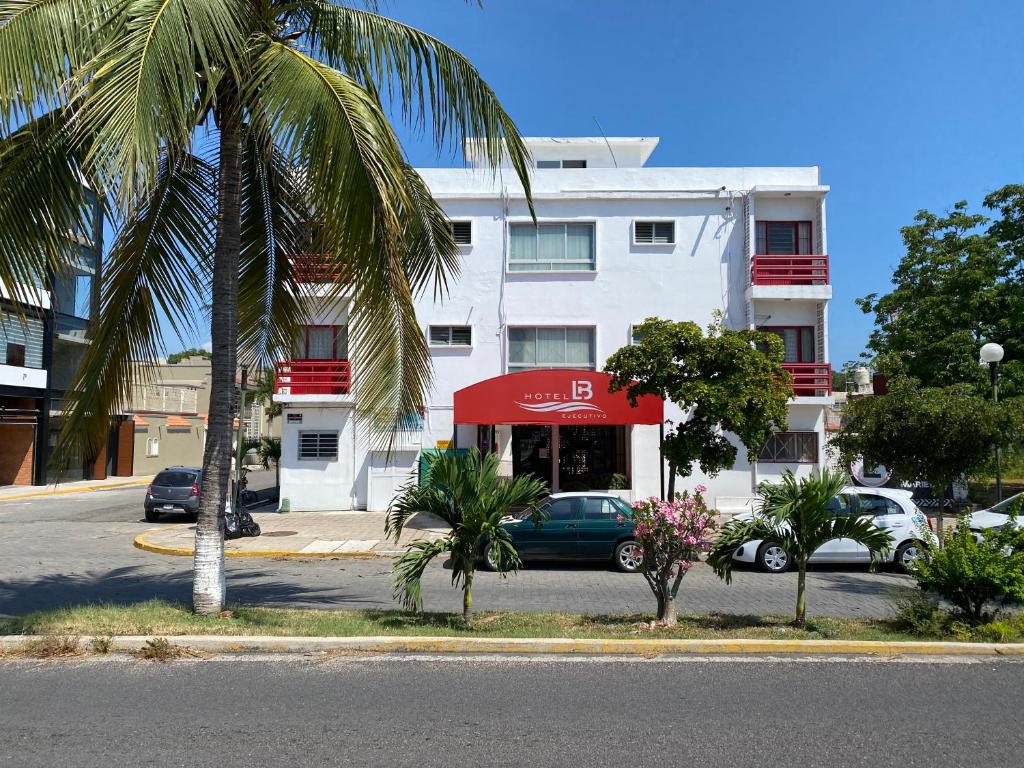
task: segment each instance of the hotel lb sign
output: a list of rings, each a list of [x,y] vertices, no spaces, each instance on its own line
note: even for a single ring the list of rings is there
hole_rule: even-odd
[[[609,393],[608,389],[611,378],[608,374],[571,369],[548,369],[509,374],[486,380],[457,391],[454,396],[454,422],[461,424],[593,424],[598,425],[659,424],[663,422],[663,401],[657,396],[647,395],[639,398],[635,407],[631,406],[624,391]]]

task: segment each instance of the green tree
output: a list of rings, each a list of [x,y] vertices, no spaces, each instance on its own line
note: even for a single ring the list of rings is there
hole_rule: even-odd
[[[208,350],[193,347],[177,352],[171,354],[167,356],[167,363],[172,364],[176,364],[189,357],[200,357],[207,360],[211,359],[211,354]]]
[[[416,512],[427,512],[443,520],[452,530],[443,539],[431,541],[415,540],[395,561],[395,595],[409,611],[422,608],[421,576],[434,557],[448,552],[452,565],[452,584],[463,591],[463,618],[468,621],[472,611],[472,587],[478,559],[485,541],[489,543],[487,555],[494,567],[503,574],[517,569],[521,563],[510,536],[499,523],[513,508],[524,507],[533,509],[549,493],[546,484],[530,476],[507,479],[499,476],[500,456],[494,452],[483,455],[474,447],[464,454],[442,453],[431,459],[423,485],[412,483],[405,487],[389,508],[386,524],[386,535],[398,541],[407,522]]]
[[[73,264],[75,248],[65,234],[84,228],[89,185],[117,233],[106,263],[100,315],[76,380],[73,403],[64,428],[64,444],[79,438],[90,453],[103,444],[113,407],[129,394],[137,360],[153,361],[162,347],[160,315],[165,312],[179,338],[196,333],[208,310],[212,346],[211,397],[194,565],[193,603],[200,614],[217,613],[224,604],[223,515],[231,459],[234,377],[240,362],[263,367],[288,348],[310,307],[291,255],[316,253],[336,281],[324,300],[350,297],[349,334],[361,360],[354,373],[359,409],[368,422],[391,434],[399,415],[421,409],[430,378],[429,353],[414,314],[414,297],[425,289],[443,290],[459,260],[446,217],[404,155],[381,102],[386,99],[413,128],[427,128],[439,145],[472,137],[478,158],[494,167],[508,157],[529,195],[528,152],[496,96],[466,59],[433,37],[377,14],[334,0],[0,0],[0,218],[4,223],[0,283],[17,298],[42,270]]]
[[[829,509],[829,501],[839,494],[848,481],[845,475],[823,469],[821,473],[798,479],[787,469],[779,485],[764,483],[759,487],[757,514],[750,520],[729,520],[708,555],[708,562],[718,575],[730,584],[733,565],[733,555],[737,548],[750,541],[762,540],[780,544],[791,557],[798,570],[797,594],[794,625],[801,627],[806,626],[806,573],[808,560],[815,551],[828,541],[840,538],[848,538],[868,548],[874,557],[884,552],[890,545],[889,534],[874,525],[870,518],[834,515]]]
[[[863,312],[874,315],[875,327],[868,344],[874,366],[891,377],[908,374],[929,386],[941,387],[970,382],[981,395],[989,393],[988,373],[977,365],[979,349],[986,340],[1001,343],[1007,354],[1002,368],[1004,397],[1024,396],[1024,184],[1005,186],[985,197],[984,206],[999,213],[995,220],[969,211],[963,200],[943,216],[922,210],[915,217],[914,224],[901,230],[906,251],[892,277],[893,289],[884,295],[871,294],[857,301]]]
[[[851,400],[844,409],[843,428],[833,439],[832,446],[845,465],[862,456],[871,464],[882,464],[905,480],[929,482],[940,499],[955,481],[981,473],[989,467],[995,445],[1005,445],[1017,438],[1020,428],[1020,409],[1017,403],[994,403],[979,396],[970,385],[963,384],[945,388],[922,387],[916,379],[902,377],[891,381],[888,394]],[[939,509],[940,536],[942,532],[942,505]]]
[[[275,469],[275,485],[280,488],[280,474],[281,440],[278,438],[264,436],[256,440],[247,441],[244,447],[245,452],[251,449],[256,449],[256,454],[264,470],[269,470],[272,465]]]
[[[661,452],[670,464],[668,498],[674,498],[675,475],[689,476],[696,462],[709,477],[736,463],[737,447],[725,433],[733,433],[754,459],[773,431],[786,429],[787,403],[792,394],[790,375],[781,367],[785,352],[778,335],[750,330],[730,330],[718,316],[709,326],[706,336],[696,323],[649,318],[636,328],[640,343],[621,348],[608,358],[604,370],[612,375],[612,392],[624,389],[633,404],[640,395],[654,394],[676,403],[687,417],[667,430]]]

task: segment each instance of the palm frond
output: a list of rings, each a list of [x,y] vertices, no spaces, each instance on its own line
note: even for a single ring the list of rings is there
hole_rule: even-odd
[[[107,257],[99,316],[71,389],[69,412],[63,426],[60,443],[67,448],[80,441],[88,453],[100,446],[109,428],[110,415],[128,402],[137,374],[137,363],[153,363],[162,349],[161,315],[167,318],[174,332],[183,338],[196,330],[194,322],[206,280],[201,266],[209,261],[215,216],[212,197],[214,170],[197,158],[181,154],[172,159],[165,156],[159,164],[153,191],[144,203],[126,223]]]
[[[432,541],[418,540],[411,543],[405,552],[394,559],[394,569],[395,577],[393,595],[406,610],[418,611],[422,609],[421,577],[427,566],[438,555],[451,551],[452,544],[451,539],[447,538]]]
[[[351,8],[326,0],[297,0],[294,13],[296,27],[304,31],[305,42],[331,66],[341,68],[358,79],[373,93],[385,91],[399,104],[405,119],[414,126],[424,126],[429,114],[434,142],[440,147],[450,140],[473,139],[475,150],[494,168],[507,156],[523,185],[532,210],[530,191],[530,155],[512,119],[501,105],[496,95],[469,60],[437,39],[417,29],[372,12]]]
[[[66,103],[66,85],[73,74],[96,54],[109,33],[109,21],[124,9],[128,0],[0,0],[0,124],[9,125],[15,118],[30,116]]]
[[[250,4],[223,0],[130,0],[122,28],[87,65],[88,74],[80,85],[86,96],[81,115],[81,135],[96,137],[86,159],[101,173],[110,189],[115,190],[123,208],[148,192],[155,179],[162,151],[175,152],[190,147],[197,120],[214,94],[215,85],[226,70],[238,78],[246,50],[248,31],[245,16]]]
[[[77,252],[76,236],[90,231],[89,191],[85,188],[79,153],[72,144],[69,130],[62,112],[56,111],[42,115],[0,140],[0,244],[0,286],[14,299],[30,301],[32,286],[41,285],[47,274],[58,272],[74,262]]]
[[[269,148],[250,130],[247,134],[243,171],[240,272],[239,277],[239,362],[256,368],[268,368],[282,353],[286,353],[310,311],[310,305],[302,300],[302,288],[297,279],[293,257],[302,251],[313,214],[308,205],[299,174],[271,144]]]

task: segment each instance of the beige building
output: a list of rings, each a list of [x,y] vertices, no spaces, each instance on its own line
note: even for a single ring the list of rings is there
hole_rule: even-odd
[[[134,425],[133,475],[153,474],[168,466],[199,466],[202,461],[207,426],[210,397],[211,365],[208,359],[196,356],[183,359],[179,362],[139,366],[130,404],[125,413]],[[242,425],[248,440],[279,433],[278,420],[268,416],[264,404],[249,402]]]

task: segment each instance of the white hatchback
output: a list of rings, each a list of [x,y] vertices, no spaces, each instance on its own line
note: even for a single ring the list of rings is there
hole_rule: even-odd
[[[967,522],[976,537],[980,539],[982,530],[1000,528],[1010,520],[1009,514],[1024,498],[1024,492],[1010,497],[989,508],[974,512],[967,516]],[[1024,515],[1017,515],[1015,523],[1018,528],[1024,527]]]
[[[883,557],[885,562],[894,562],[905,569],[919,556],[922,546],[930,546],[934,541],[930,523],[925,514],[912,502],[912,492],[900,489],[872,489],[849,486],[829,502],[829,510],[836,515],[854,515],[873,518],[874,524],[890,533],[891,546]],[[747,542],[738,548],[733,556],[735,560],[753,563],[766,572],[779,573],[788,570],[792,563],[789,553],[776,542],[756,540]],[[843,538],[829,541],[813,553],[809,563],[870,563],[872,559],[868,548],[849,539]],[[746,512],[736,516],[737,520],[751,520],[756,513]]]

